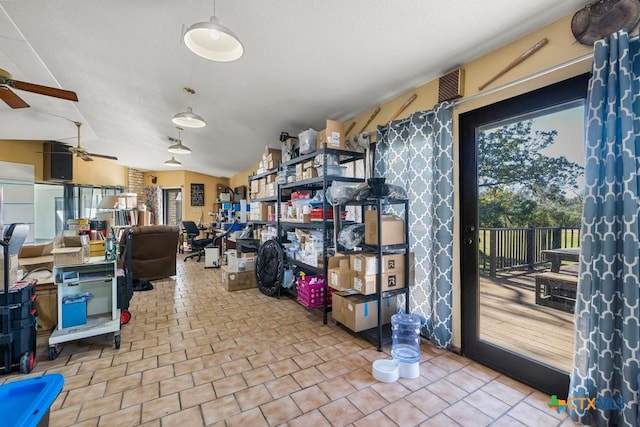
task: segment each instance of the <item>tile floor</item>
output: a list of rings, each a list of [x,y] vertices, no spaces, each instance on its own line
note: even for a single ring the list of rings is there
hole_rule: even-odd
[[[97,337],[65,344],[60,356],[54,362],[46,359],[47,336],[39,337],[38,361],[32,375],[55,372],[65,374],[65,387],[51,407],[50,422],[51,426],[243,426],[438,426],[460,425],[467,426],[553,426],[574,424],[566,416],[556,414],[546,407],[549,397],[465,358],[436,348],[425,342],[422,346],[421,376],[416,379],[402,379],[392,384],[377,382],[370,374],[372,360],[389,357],[388,351],[380,353],[368,342],[347,332],[330,321],[324,326],[319,310],[307,310],[288,297],[277,299],[265,296],[255,289],[227,293],[220,284],[220,271],[190,260],[185,263],[179,260],[176,280],[154,281],[154,291],[136,292],[131,302],[132,321],[122,329],[122,348],[114,350],[112,337]],[[25,378],[21,373],[0,377],[2,382]]]

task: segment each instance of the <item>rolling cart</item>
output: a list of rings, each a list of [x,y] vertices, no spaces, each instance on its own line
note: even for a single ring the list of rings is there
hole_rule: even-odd
[[[118,305],[116,268],[115,261],[107,260],[102,257],[92,257],[88,262],[81,264],[54,266],[54,282],[57,287],[58,315],[58,323],[49,340],[48,356],[50,360],[56,359],[60,351],[59,345],[65,342],[112,333],[116,350],[120,348],[120,337],[121,315]],[[82,294],[91,294],[91,299],[70,304],[65,304],[66,299]]]
[[[3,253],[3,292],[0,296],[0,359],[3,373],[9,373],[17,366],[22,373],[30,373],[35,365],[36,336],[35,281],[13,283],[10,288],[10,258],[17,255],[27,236],[29,228],[27,224],[10,224],[0,242]]]

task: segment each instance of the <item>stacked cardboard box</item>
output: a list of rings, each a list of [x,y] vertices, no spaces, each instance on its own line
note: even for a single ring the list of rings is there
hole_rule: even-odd
[[[386,245],[405,244],[405,225],[403,220],[397,216],[382,214],[380,223],[381,227],[381,236],[382,240],[381,245]],[[369,245],[378,245],[378,212],[374,210],[367,210],[365,213],[364,223],[365,227],[365,243]]]
[[[332,317],[336,321],[355,332],[358,332],[376,327],[378,324],[378,301],[374,298],[369,297],[362,295],[353,295],[343,292],[335,292],[332,297]],[[388,324],[392,315],[397,311],[397,300],[395,296],[381,299],[380,303],[382,310],[382,324]]]

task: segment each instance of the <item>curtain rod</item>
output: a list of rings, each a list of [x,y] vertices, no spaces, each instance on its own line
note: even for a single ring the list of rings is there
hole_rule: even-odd
[[[593,52],[581,56],[535,73],[496,87],[495,88],[483,91],[457,101],[451,101],[453,108],[470,101],[481,98],[526,82],[572,65],[576,64],[593,57]],[[411,119],[407,117],[393,122],[395,126],[406,123]],[[423,113],[428,114],[434,110],[430,110]],[[369,133],[374,135],[377,131],[373,131]],[[389,126],[387,125],[382,127],[385,128]]]
[[[540,71],[494,88],[477,93],[468,97],[452,101],[453,108],[470,101],[481,98],[529,81],[548,74],[593,58],[593,52],[591,52],[581,56]],[[395,124],[403,124],[410,120],[408,117],[395,122]],[[628,39],[631,41],[635,41],[640,39],[640,35],[636,35]],[[376,134],[376,130],[369,133],[372,134]],[[430,113],[432,109],[424,113]],[[385,128],[389,125],[382,127]]]
[[[453,101],[454,108],[465,103],[512,87],[529,81],[545,75],[579,63],[589,59],[593,58],[593,52],[581,56],[546,69],[542,70],[530,75],[496,87],[495,88],[483,91],[457,101]]]

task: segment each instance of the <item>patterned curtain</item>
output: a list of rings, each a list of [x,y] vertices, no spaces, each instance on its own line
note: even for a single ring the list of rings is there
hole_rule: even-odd
[[[575,311],[576,331],[574,365],[571,377],[569,396],[573,398],[595,398],[595,405],[569,405],[569,412],[574,420],[593,425],[639,426],[640,422],[638,411],[640,308],[639,278],[640,274],[639,176],[640,162],[640,41],[630,41],[627,33],[621,32],[595,43],[593,71],[587,100],[585,190],[583,210],[579,279]]]
[[[415,284],[410,293],[410,311],[427,319],[422,333],[440,347],[449,348],[452,340],[452,274],[453,252],[453,156],[452,133],[452,109],[450,104],[439,104],[433,111],[413,113],[408,120],[395,122],[388,126],[378,128],[374,165],[374,176],[386,178],[386,183],[401,186],[407,191],[409,202],[409,218],[410,248],[415,254]]]

